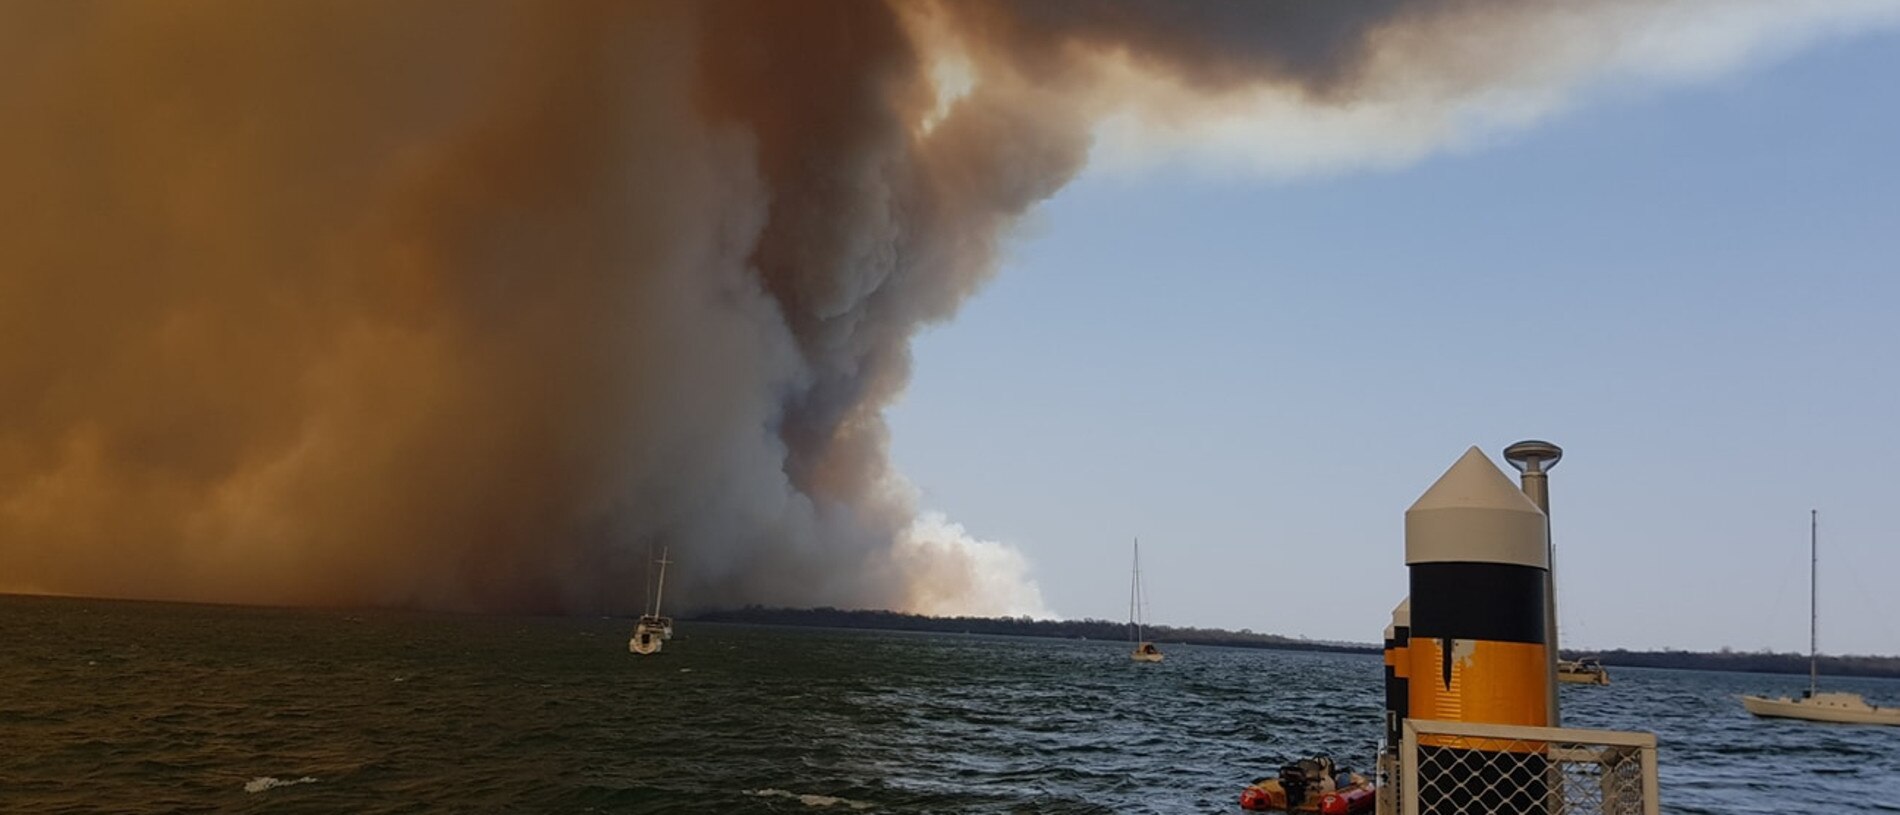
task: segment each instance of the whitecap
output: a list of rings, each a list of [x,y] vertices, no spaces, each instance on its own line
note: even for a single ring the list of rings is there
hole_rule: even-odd
[[[874,805],[868,802],[856,801],[838,797],[813,794],[801,794],[773,788],[756,790],[744,790],[745,795],[757,797],[777,797],[794,799],[809,807],[822,808],[841,806],[854,810],[868,810]]]
[[[317,783],[319,779],[312,777],[306,776],[290,780],[284,780],[267,776],[261,776],[253,779],[244,785],[244,790],[248,793],[259,793],[273,788],[308,783]]]

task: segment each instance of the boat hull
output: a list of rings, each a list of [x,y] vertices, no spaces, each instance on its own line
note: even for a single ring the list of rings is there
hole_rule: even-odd
[[[642,625],[637,627],[628,644],[630,653],[641,655],[649,655],[657,653],[661,650],[665,637],[662,629]]]
[[[1784,718],[1837,723],[1900,726],[1900,708],[1890,708],[1867,705],[1857,694],[1824,693],[1809,699],[1771,698],[1743,695],[1741,700],[1745,709],[1753,715],[1769,718]]]
[[[1163,661],[1164,655],[1159,652],[1145,652],[1137,651],[1130,654],[1133,661],[1147,663],[1158,663]]]
[[[1300,803],[1292,807],[1287,806],[1285,789],[1280,779],[1263,779],[1244,789],[1240,798],[1241,809],[1249,811],[1282,811],[1328,815],[1335,813],[1360,813],[1372,811],[1376,808],[1376,788],[1372,780],[1357,774],[1351,774],[1351,785],[1343,788],[1309,791]]]
[[[1587,672],[1570,673],[1560,671],[1557,675],[1558,682],[1570,684],[1582,684],[1606,686],[1610,683],[1606,672],[1593,673]]]
[[[1606,685],[1610,684],[1607,670],[1594,657],[1576,660],[1558,660],[1556,678],[1560,683]]]

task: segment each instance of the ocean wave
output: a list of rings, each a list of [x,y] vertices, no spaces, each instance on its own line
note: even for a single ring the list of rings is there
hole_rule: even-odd
[[[255,794],[274,788],[309,783],[318,783],[318,778],[307,776],[289,780],[284,780],[268,776],[261,776],[253,779],[244,785],[244,790],[248,793]]]
[[[759,797],[774,797],[795,799],[809,807],[822,808],[841,806],[854,810],[868,810],[874,805],[868,802],[858,801],[838,797],[812,794],[801,794],[773,788],[755,790],[745,790],[744,795]]]

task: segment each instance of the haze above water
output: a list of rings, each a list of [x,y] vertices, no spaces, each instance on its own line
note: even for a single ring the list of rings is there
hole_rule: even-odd
[[[1320,751],[1364,768],[1379,732],[1378,658],[1175,646],[1163,665],[1132,665],[1123,644],[685,624],[660,657],[628,656],[626,621],[275,610],[0,596],[0,738],[0,811],[153,813],[200,809],[230,812],[603,811],[625,812],[1158,813],[1235,811],[1240,787],[1289,759]],[[1661,737],[1663,798],[1668,813],[1894,812],[1892,781],[1900,771],[1900,731],[1755,721],[1741,711],[1734,693],[1796,688],[1801,678],[1618,669],[1611,688],[1565,688],[1567,725],[1651,729]],[[1900,682],[1845,680],[1829,684],[1900,703]]]

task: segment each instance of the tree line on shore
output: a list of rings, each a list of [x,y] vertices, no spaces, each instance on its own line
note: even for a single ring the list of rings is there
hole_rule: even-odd
[[[1744,652],[1725,648],[1715,652],[1699,652],[1678,650],[1642,651],[1619,649],[1589,652],[1607,666],[1649,667],[1674,669],[1807,675],[1810,662],[1806,654],[1768,651]],[[1823,656],[1818,657],[1819,673],[1830,676],[1875,677],[1900,678],[1900,657],[1863,655]]]
[[[882,610],[842,609],[827,607],[803,609],[773,608],[754,605],[736,609],[704,612],[693,619],[705,622],[1019,636],[1088,640],[1124,641],[1131,638],[1128,622],[1096,619],[1055,620],[1014,617],[929,616]],[[1794,653],[1743,652],[1725,648],[1711,653],[1669,649],[1657,651],[1618,649],[1564,653],[1565,657],[1591,656],[1610,666],[1791,674],[1805,674],[1809,669],[1807,655]],[[1248,648],[1368,654],[1380,654],[1380,645],[1316,640],[1242,630],[1154,625],[1144,627],[1146,638],[1154,642]],[[1900,678],[1900,656],[1821,656],[1820,672],[1827,675]]]
[[[1123,641],[1130,639],[1131,628],[1128,622],[1096,619],[1049,620],[1026,617],[937,617],[881,610],[838,609],[834,608],[791,609],[750,606],[740,609],[708,612],[696,616],[696,621],[715,622],[1019,636],[1072,639]],[[1257,648],[1377,654],[1380,648],[1371,645],[1310,640],[1258,633],[1248,630],[1232,631],[1220,629],[1148,625],[1143,628],[1146,639],[1155,642]]]

